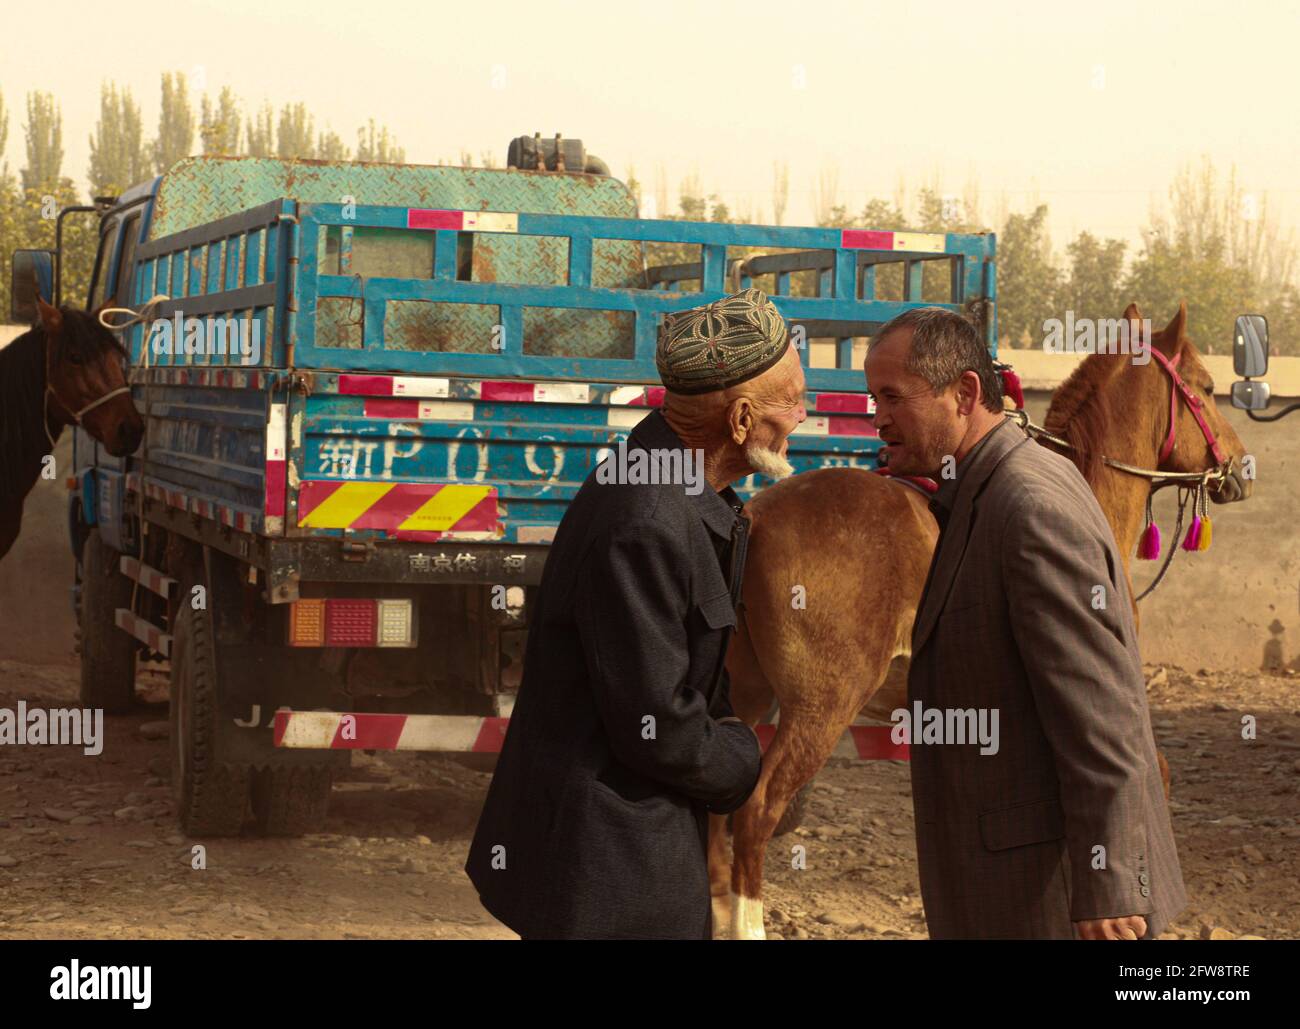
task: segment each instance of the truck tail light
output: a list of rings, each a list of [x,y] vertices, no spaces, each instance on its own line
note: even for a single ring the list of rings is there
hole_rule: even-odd
[[[409,599],[361,599],[339,598],[298,600],[290,605],[288,645],[298,647],[416,647],[415,603]]]

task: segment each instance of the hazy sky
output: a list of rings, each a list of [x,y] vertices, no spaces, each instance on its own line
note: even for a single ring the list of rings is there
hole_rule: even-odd
[[[790,199],[786,223],[810,223],[819,173],[836,169],[839,201],[856,211],[870,196],[892,197],[900,181],[958,195],[977,184],[984,218],[992,224],[1003,204],[1024,211],[1038,199],[1049,204],[1057,249],[1080,230],[1135,239],[1153,203],[1162,203],[1179,166],[1206,154],[1224,174],[1235,162],[1240,183],[1275,205],[1285,230],[1300,224],[1300,4],[1287,2],[906,3],[753,0],[749,2],[479,0],[469,3],[317,0],[122,0],[79,17],[56,18],[42,5],[7,6],[0,43],[0,87],[11,115],[6,157],[14,170],[22,163],[25,93],[51,90],[63,105],[66,172],[82,187],[101,80],[128,86],[142,106],[148,135],[156,127],[160,71],[181,69],[213,95],[229,84],[248,107],[301,100],[353,147],[356,127],[371,117],[388,125],[413,163],[436,163],[466,150],[504,157],[509,138],[534,131],[579,136],[623,179],[631,166],[651,193],[662,166],[673,206],[680,181],[691,172],[733,207],[771,218],[773,161],[789,162]],[[153,19],[166,11],[165,32]]]

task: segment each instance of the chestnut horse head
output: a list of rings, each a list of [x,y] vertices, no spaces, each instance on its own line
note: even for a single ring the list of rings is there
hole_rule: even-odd
[[[1130,304],[1123,314],[1129,345],[1116,353],[1097,353],[1087,358],[1056,392],[1045,420],[1045,428],[1069,441],[1072,449],[1064,451],[1079,467],[1098,496],[1127,563],[1140,533],[1151,480],[1105,465],[1103,458],[1156,472],[1185,473],[1220,472],[1207,480],[1208,496],[1217,503],[1240,501],[1251,495],[1252,480],[1242,472],[1246,451],[1239,437],[1219,411],[1213,397],[1214,383],[1186,330],[1187,312],[1185,300],[1164,330],[1147,331],[1138,305]]]
[[[112,332],[99,322],[98,311],[87,313],[66,306],[56,308],[37,298],[41,331],[44,335],[45,410],[50,429],[55,430],[65,425],[79,424],[114,456],[129,455],[138,447],[143,434],[143,422],[132,401],[124,370],[126,351]]]

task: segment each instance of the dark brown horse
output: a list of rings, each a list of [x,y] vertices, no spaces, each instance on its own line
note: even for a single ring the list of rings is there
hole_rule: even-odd
[[[80,424],[114,456],[133,453],[143,436],[143,422],[132,401],[124,375],[125,350],[115,336],[99,322],[97,315],[65,306],[56,308],[38,299],[39,324],[0,350],[0,560],[8,553],[18,535],[25,498],[41,475],[65,425]]]
[[[759,493],[747,507],[753,522],[743,590],[743,616],[727,657],[735,714],[753,725],[779,700],[780,719],[753,795],[733,816],[733,859],[727,860],[724,816],[710,816],[709,858],[716,935],[730,923],[732,939],[764,939],[761,891],[765,850],[792,798],[813,778],[860,710],[886,721],[894,708],[905,707],[911,631],[939,529],[925,500],[915,491],[863,469],[833,468],[798,474]],[[1101,353],[1087,358],[1055,394],[1044,427],[1072,445],[1059,450],[1074,459],[1097,496],[1127,566],[1141,532],[1151,481],[1100,462],[1102,457],[1162,472],[1199,473],[1219,465],[1189,406],[1195,404],[1221,448],[1240,470],[1245,448],[1211,401],[1213,384],[1186,332],[1186,304],[1152,341],[1162,356],[1176,364],[1193,400],[1185,401],[1178,393],[1171,426],[1171,377],[1156,359],[1140,365],[1127,356]],[[1210,497],[1220,503],[1246,498],[1251,483],[1234,470],[1218,480]],[[793,585],[803,586],[807,609],[794,609],[790,596]],[[1138,333],[1142,315],[1133,304],[1123,315]],[[1166,457],[1160,452],[1167,437],[1174,445]]]

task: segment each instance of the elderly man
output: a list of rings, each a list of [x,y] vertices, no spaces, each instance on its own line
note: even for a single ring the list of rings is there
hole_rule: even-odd
[[[667,401],[632,430],[626,447],[593,470],[564,515],[551,548],[531,621],[520,694],[465,867],[486,909],[525,938],[711,938],[707,853],[708,812],[729,813],[746,801],[760,772],[760,749],[753,731],[733,716],[724,664],[744,564],[747,521],[730,483],[757,471],[778,477],[793,470],[784,457],[789,433],[804,419],[804,374],[779,312],[759,290],[749,289],[704,307],[666,317],[655,354]]]
[[[931,506],[942,529],[913,631],[908,705],[914,709],[987,713],[999,736],[992,747],[949,739],[913,746],[911,772],[922,897],[931,937],[1152,939],[1180,912],[1186,899],[1152,738],[1127,578],[1109,526],[1086,480],[1069,460],[1034,443],[1002,413],[1000,385],[987,351],[972,324],[954,312],[930,308],[909,311],[884,326],[869,347],[865,369],[889,466],[898,473],[933,477],[942,485]]]

